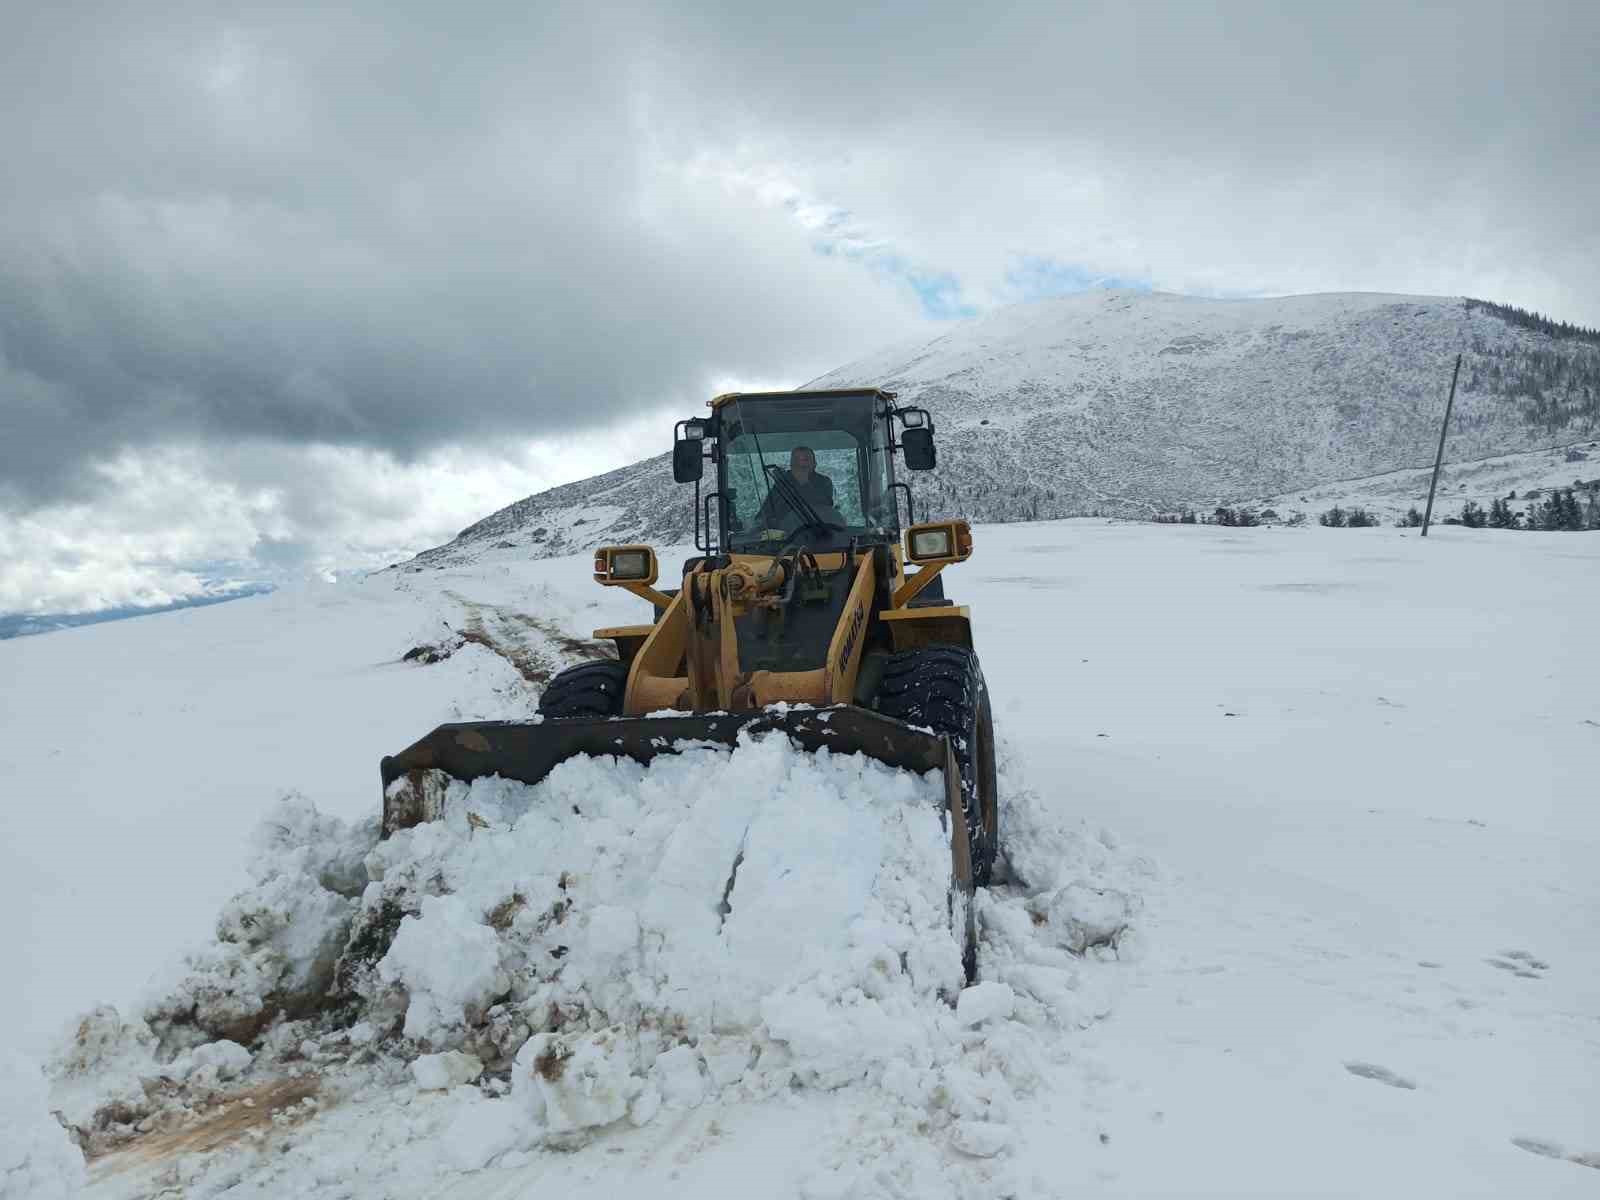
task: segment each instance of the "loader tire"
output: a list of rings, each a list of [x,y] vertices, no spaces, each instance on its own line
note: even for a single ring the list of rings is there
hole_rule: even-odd
[[[540,697],[537,711],[546,718],[602,718],[622,715],[629,664],[610,660],[581,663],[555,675]]]
[[[951,645],[934,645],[895,653],[886,660],[877,693],[876,711],[912,725],[926,726],[949,737],[960,769],[962,801],[971,851],[973,880],[976,887],[989,885],[999,842],[997,775],[991,708],[987,689],[976,654],[967,648]]]

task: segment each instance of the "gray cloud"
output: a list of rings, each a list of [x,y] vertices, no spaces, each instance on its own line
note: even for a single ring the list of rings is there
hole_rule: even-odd
[[[527,442],[594,433],[633,413],[698,402],[716,379],[800,380],[930,323],[907,276],[949,274],[970,306],[1014,298],[1018,262],[1042,261],[1181,290],[1275,292],[1345,288],[1481,293],[1600,325],[1600,165],[1591,128],[1600,106],[1600,20],[1588,2],[1512,5],[1042,4],[991,11],[975,5],[669,6],[207,5],[45,5],[0,37],[0,134],[7,184],[0,192],[0,516],[106,502],[116,487],[96,464],[182,445],[212,456],[207,487],[273,467],[284,506],[308,511],[299,538],[390,501],[318,479],[315,447],[374,454],[430,480],[437,454],[462,452],[467,473],[520,462]],[[819,254],[842,221],[850,238]]]
[[[9,402],[0,435],[0,474],[22,496],[48,498],[80,481],[69,468],[96,453],[176,435],[376,446],[410,458],[442,443],[590,429],[642,405],[697,398],[711,371],[820,368],[835,348],[906,330],[913,307],[853,287],[819,307],[820,296],[847,290],[847,269],[815,257],[801,241],[759,237],[769,214],[724,212],[700,202],[646,144],[624,44],[608,55],[601,26],[542,27],[525,17],[465,34],[382,8],[367,16],[220,25],[215,9],[135,32],[140,14],[46,29],[7,52],[6,143],[27,146],[23,187],[0,203],[0,336]]]

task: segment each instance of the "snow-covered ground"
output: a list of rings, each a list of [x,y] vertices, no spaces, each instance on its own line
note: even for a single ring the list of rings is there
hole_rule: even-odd
[[[140,1161],[138,1143],[91,1163],[94,1196],[176,1194],[533,1196],[580,1195],[1588,1195],[1599,1185],[1600,1066],[1600,807],[1600,643],[1591,626],[1600,537],[1480,531],[1221,529],[1067,522],[979,528],[973,562],[949,572],[949,593],[970,604],[1006,750],[1020,877],[982,905],[986,989],[945,1006],[936,951],[921,960],[914,887],[874,929],[906,953],[870,1000],[916,1048],[872,1057],[865,1027],[837,1024],[874,958],[855,923],[916,875],[901,868],[930,849],[913,827],[888,837],[887,796],[915,810],[916,780],[849,776],[752,746],[841,829],[856,819],[883,854],[838,860],[841,887],[801,910],[838,936],[817,946],[785,929],[793,964],[745,955],[719,984],[669,1002],[620,984],[600,1003],[624,1034],[537,1049],[581,1065],[586,1109],[528,1063],[481,1088],[422,1089],[473,1073],[469,1062],[359,1049],[361,1037],[258,1047],[250,1065],[220,1042],[187,1047],[165,1072],[222,1095],[299,1053],[314,1074],[260,1100],[275,1116],[227,1143],[177,1139]],[[135,1015],[142,994],[170,999],[220,954],[214,929],[257,911],[228,901],[291,880],[340,878],[380,800],[376,762],[443,720],[528,713],[542,675],[577,653],[591,627],[639,619],[639,601],[589,584],[586,559],[526,561],[509,549],[446,570],[410,571],[0,645],[0,776],[9,784],[11,832],[0,849],[6,1048],[41,1057],[58,1028],[98,1003]],[[412,1032],[441,1038],[499,983],[436,969],[437,946],[487,944],[469,905],[427,904],[386,970],[425,1004]],[[513,851],[537,860],[509,797],[478,797],[475,824],[388,849],[399,878],[428,864],[466,888]],[[36,1078],[7,1058],[0,1195],[47,1195],[40,1179],[61,1177]],[[599,997],[603,963],[652,909],[640,895],[579,897],[572,951]],[[641,861],[695,866],[649,832],[694,790],[660,778],[649,809],[619,819]],[[1079,876],[1132,925],[1117,947],[1067,954],[1057,929],[1092,909]],[[682,1019],[693,1053],[659,1060],[636,1015],[651,1004]],[[682,980],[709,944],[708,928],[663,937],[657,980]],[[150,1047],[94,1042],[116,1028],[100,1015],[79,1058],[124,1065]],[[323,915],[359,902],[312,882],[294,896]],[[706,1016],[707,990],[745,1011],[722,1026]],[[460,646],[443,662],[399,662],[416,645]],[[762,994],[800,1007],[755,1016],[736,1000]],[[737,795],[740,758],[701,764]],[[571,1120],[591,1131],[558,1153],[550,1133]],[[630,793],[596,778],[574,783],[615,803]]]

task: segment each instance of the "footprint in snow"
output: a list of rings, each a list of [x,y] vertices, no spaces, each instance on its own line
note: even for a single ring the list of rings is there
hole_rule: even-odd
[[[1363,1062],[1348,1062],[1344,1064],[1346,1071],[1355,1076],[1376,1081],[1391,1087],[1406,1090],[1416,1090],[1416,1083],[1397,1074],[1382,1066]]]
[[[1564,1156],[1563,1148],[1557,1144],[1538,1139],[1522,1137],[1515,1137],[1511,1139],[1513,1145],[1530,1153],[1545,1157],[1558,1159]]]
[[[1509,950],[1500,952],[1499,956],[1489,957],[1485,961],[1499,969],[1511,972],[1518,978],[1541,979],[1549,965],[1525,950]]]
[[[1318,595],[1356,589],[1358,585],[1340,581],[1302,581],[1258,585],[1257,590],[1276,592]]]
[[[1512,1137],[1511,1143],[1522,1150],[1544,1157],[1565,1161],[1595,1169],[1600,1169],[1600,1152],[1568,1152],[1560,1144],[1540,1139],[1524,1137]]]

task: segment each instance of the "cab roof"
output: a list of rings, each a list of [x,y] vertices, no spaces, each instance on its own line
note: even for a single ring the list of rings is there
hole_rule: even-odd
[[[800,390],[750,393],[731,392],[717,395],[707,402],[709,407],[715,410],[730,402],[745,400],[796,400],[850,396],[876,396],[892,403],[896,394],[873,387],[858,387],[857,388]]]

